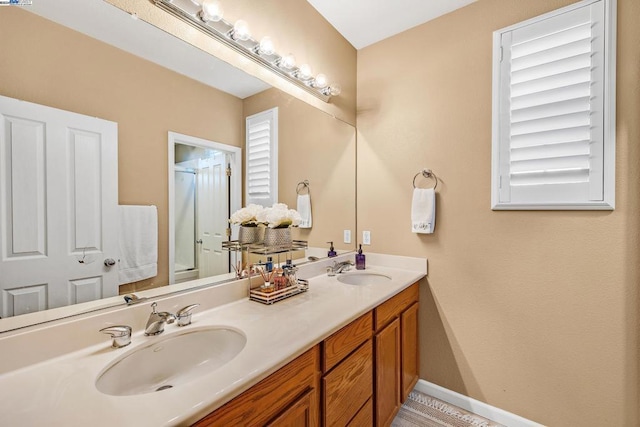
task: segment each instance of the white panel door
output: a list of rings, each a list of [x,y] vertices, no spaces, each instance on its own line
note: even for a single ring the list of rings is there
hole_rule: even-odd
[[[200,244],[198,268],[200,278],[216,275],[228,272],[228,251],[222,251],[222,241],[226,239],[226,234],[228,210],[228,193],[225,156],[223,153],[217,153],[214,157],[201,160],[200,167],[197,173],[197,191],[196,202],[198,207],[197,222],[197,232],[202,243]]]
[[[105,265],[105,259],[117,259],[117,123],[0,96],[0,317],[6,317],[118,295],[117,265],[110,267]]]

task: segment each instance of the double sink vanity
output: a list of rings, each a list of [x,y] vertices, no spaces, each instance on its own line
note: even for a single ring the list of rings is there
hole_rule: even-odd
[[[301,266],[298,275],[309,280],[309,291],[269,306],[247,299],[248,279],[236,280],[210,288],[190,291],[154,300],[158,310],[174,313],[196,302],[191,323],[183,327],[167,324],[162,334],[147,336],[143,333],[151,311],[151,300],[0,335],[0,353],[5,361],[0,368],[0,424],[14,426],[51,425],[135,426],[214,425],[389,425],[402,402],[418,380],[417,334],[418,281],[428,273],[425,259],[369,254],[366,271],[349,271],[330,277],[325,270],[332,262],[352,259],[353,253]],[[99,333],[100,329],[126,324],[133,329],[130,345],[114,349],[108,336]]]

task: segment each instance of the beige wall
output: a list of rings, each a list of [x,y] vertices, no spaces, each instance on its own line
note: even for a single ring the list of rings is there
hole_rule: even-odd
[[[314,221],[311,229],[294,229],[294,238],[307,240],[310,247],[328,248],[327,241],[333,241],[337,249],[354,250],[355,240],[350,244],[343,244],[343,230],[348,229],[355,233],[356,205],[355,169],[356,159],[356,133],[355,128],[315,108],[276,89],[270,89],[244,100],[244,115],[249,116],[274,107],[278,107],[279,137],[278,146],[278,189],[279,201],[295,209],[297,205],[296,187],[299,182],[309,180],[311,189],[312,211]]]
[[[428,257],[430,274],[422,284],[420,322],[421,378],[547,425],[556,426],[638,426],[639,352],[638,348],[639,284],[640,102],[640,1],[618,0],[616,211],[610,212],[495,212],[490,210],[491,128],[491,64],[493,31],[565,5],[572,0],[483,0],[358,52],[358,230],[372,230],[370,251]],[[411,180],[424,167],[432,168],[439,177],[436,233],[432,235],[410,234]]]
[[[309,63],[316,74],[321,72],[327,75],[330,82],[339,82],[343,90],[341,95],[331,99],[331,103],[325,103],[262,67],[256,64],[199,31],[193,31],[191,26],[169,15],[148,0],[105,0],[126,11],[136,13],[142,19],[170,33],[175,35],[262,80],[274,86],[350,123],[355,125],[356,107],[356,51],[307,1],[295,0],[222,0],[225,21],[233,22],[240,19],[248,21],[252,35],[258,40],[267,35],[273,39],[277,52],[282,54],[293,53],[298,64]]]
[[[0,60],[0,94],[7,96],[117,122],[119,143],[119,204],[153,204],[158,207],[159,239],[158,277],[137,284],[139,289],[153,285],[166,285],[168,281],[168,153],[167,131],[174,131],[235,146],[242,146],[242,100],[196,82],[178,74],[17,8],[6,7],[0,12],[0,38],[2,45]]]

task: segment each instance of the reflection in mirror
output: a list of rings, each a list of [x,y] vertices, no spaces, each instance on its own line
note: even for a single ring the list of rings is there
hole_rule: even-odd
[[[228,240],[229,219],[231,212],[239,209],[241,197],[241,150],[236,147],[186,135],[170,132],[168,149],[169,159],[169,284],[179,283],[216,276],[217,281],[230,278],[232,254],[222,249],[222,242]]]
[[[209,56],[105,3],[101,0],[62,0],[54,2],[39,2],[31,8],[2,8],[0,15],[0,36],[3,41],[2,66],[0,70],[0,95],[106,120],[117,124],[118,157],[117,168],[118,204],[123,205],[155,205],[158,209],[158,271],[154,278],[119,286],[119,295],[134,292],[139,296],[156,296],[188,287],[189,282],[169,287],[169,215],[170,204],[169,195],[167,136],[172,132],[218,142],[239,150],[244,146],[244,118],[252,113],[276,106],[280,109],[281,151],[279,182],[280,201],[296,207],[296,184],[309,179],[312,197],[313,228],[296,230],[299,236],[326,256],[326,242],[333,239],[338,249],[352,250],[355,242],[342,245],[343,230],[355,230],[355,129],[298,100],[251,80],[237,70],[221,78],[218,68],[206,62]],[[45,305],[42,311],[0,320],[0,332],[123,303],[122,296],[96,295],[98,299],[67,308]],[[109,43],[136,42],[147,50],[132,55],[123,45],[115,47],[36,15],[31,11],[46,15],[48,11],[64,18],[79,17],[82,25],[91,29],[106,28],[106,32],[114,36],[113,28],[119,28],[117,35],[127,34]],[[228,93],[212,87],[212,76],[220,78]],[[196,65],[203,79],[191,75],[188,66]],[[216,279],[198,279],[193,282],[198,285],[213,283]],[[6,203],[0,200],[1,219],[6,217]],[[168,69],[171,60],[176,60],[179,73]],[[117,15],[116,21],[110,21],[112,13]],[[0,304],[8,303],[3,294]],[[55,224],[50,223],[47,228],[55,230]],[[6,276],[0,271],[0,280]],[[105,254],[105,258],[118,256]]]
[[[329,246],[326,242],[333,241],[338,251],[353,250],[355,243],[343,243],[344,230],[355,232],[355,192],[352,184],[355,180],[355,137],[355,128],[273,88],[244,99],[244,113],[247,117],[270,108],[278,107],[278,194],[279,202],[287,204],[290,208],[296,209],[298,200],[298,185],[307,180],[312,210],[312,228],[293,228],[293,238],[308,241],[309,250],[302,254],[298,253],[296,257],[307,256],[326,257]]]

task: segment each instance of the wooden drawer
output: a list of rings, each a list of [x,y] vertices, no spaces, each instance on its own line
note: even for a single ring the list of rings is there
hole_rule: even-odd
[[[332,335],[324,341],[323,346],[322,371],[326,373],[357,348],[365,341],[371,338],[373,333],[373,312],[369,312],[359,318]]]
[[[372,342],[370,339],[323,378],[323,402],[324,426],[345,426],[358,412],[371,397],[373,392],[373,367]]]
[[[216,426],[264,425],[309,390],[317,387],[317,381],[319,374],[319,359],[320,351],[318,345],[311,349],[242,394],[194,424],[196,427]],[[318,405],[314,400],[310,405]],[[315,394],[310,395],[315,401]]]
[[[375,329],[378,331],[393,320],[394,318],[399,316],[401,312],[418,300],[419,296],[418,282],[403,291],[382,304],[375,309]]]
[[[349,422],[348,427],[369,427],[373,426],[373,398],[370,398],[364,406],[360,410],[353,419]]]

